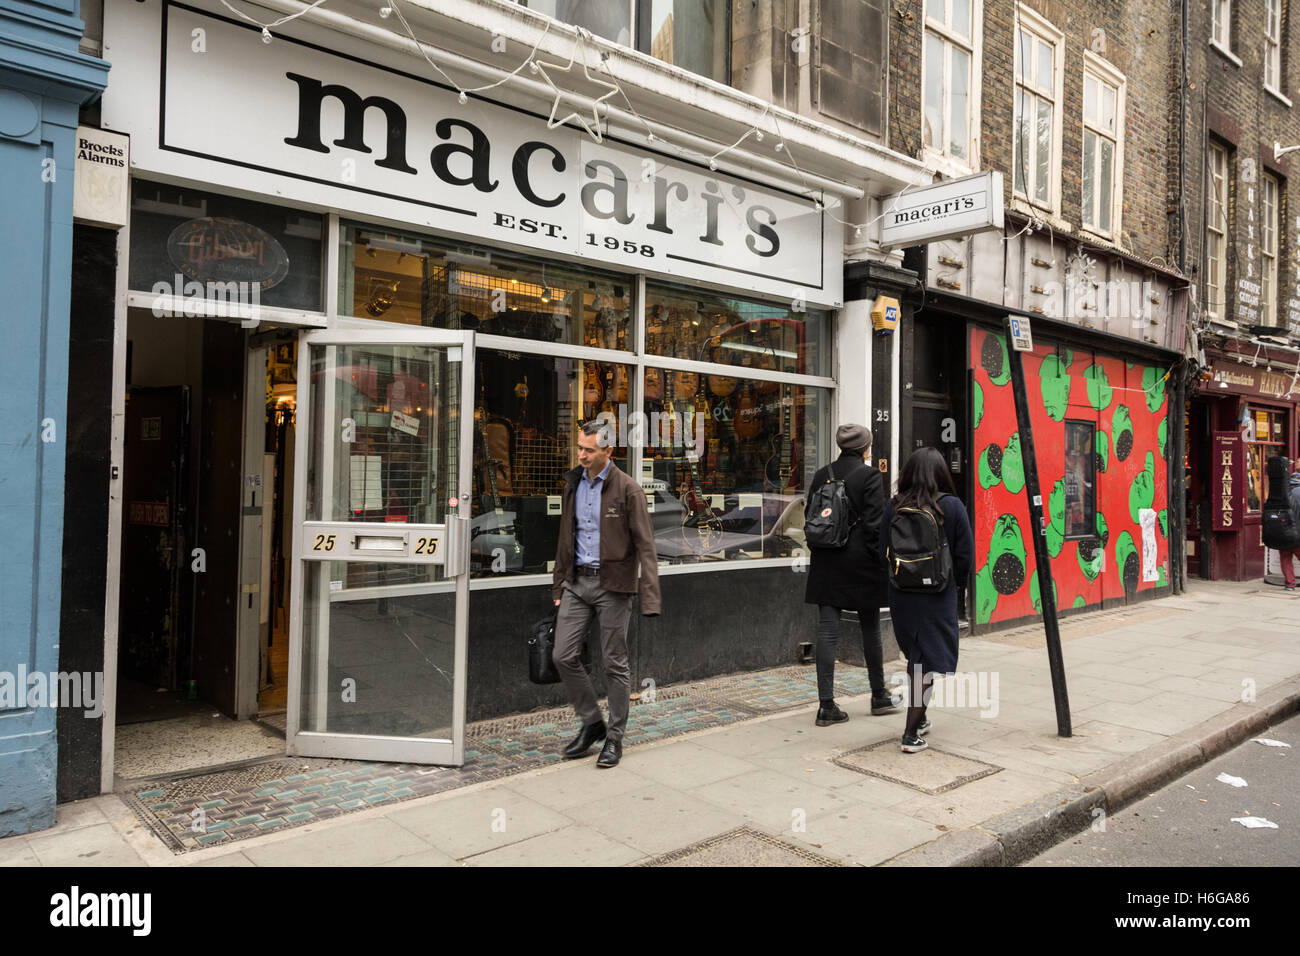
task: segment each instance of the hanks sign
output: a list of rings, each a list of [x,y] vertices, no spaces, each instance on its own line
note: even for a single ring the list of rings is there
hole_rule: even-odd
[[[585,133],[565,127],[548,131],[545,116],[477,97],[460,104],[455,90],[402,69],[426,71],[426,64],[299,21],[292,28],[323,43],[277,35],[272,44],[263,43],[257,28],[182,4],[109,0],[105,52],[114,64],[104,102],[105,124],[136,136],[135,169],[436,230],[448,234],[593,260],[616,267],[693,279],[834,307],[842,301],[842,233],[805,197],[713,172],[642,148],[592,140]]]

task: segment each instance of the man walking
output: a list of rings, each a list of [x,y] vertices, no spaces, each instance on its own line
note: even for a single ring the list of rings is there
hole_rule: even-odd
[[[619,764],[630,701],[630,673],[626,635],[633,595],[639,592],[641,612],[646,617],[661,613],[656,551],[644,491],[610,460],[611,448],[600,440],[606,423],[595,420],[582,426],[578,439],[579,466],[566,474],[552,592],[557,608],[553,660],[582,726],[578,736],[562,751],[566,760],[584,756],[595,742],[606,740],[596,767],[609,768]],[[593,686],[581,662],[582,645],[593,614],[598,618],[608,695],[609,726],[603,721]]]

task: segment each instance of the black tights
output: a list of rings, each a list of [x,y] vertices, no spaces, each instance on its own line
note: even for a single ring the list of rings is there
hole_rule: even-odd
[[[909,694],[905,733],[915,736],[917,729],[923,721],[931,694],[933,682],[933,674],[921,674],[920,665],[910,666],[908,670],[909,684]]]

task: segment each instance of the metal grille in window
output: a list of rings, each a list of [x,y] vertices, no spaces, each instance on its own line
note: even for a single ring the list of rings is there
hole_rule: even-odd
[[[553,341],[560,339],[569,321],[570,307],[567,300],[570,290],[551,285],[515,280],[500,274],[487,274],[455,265],[433,266],[423,284],[424,314],[429,317],[446,316],[445,326],[454,329],[475,329],[482,332]]]

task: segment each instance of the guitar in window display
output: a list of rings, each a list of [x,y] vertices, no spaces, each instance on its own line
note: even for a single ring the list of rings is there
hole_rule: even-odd
[[[791,491],[798,491],[800,486],[796,479],[795,447],[793,438],[794,406],[793,387],[782,384],[779,413],[780,427],[772,441],[772,453],[765,464],[765,483],[768,489],[778,494],[785,494]]]
[[[683,512],[682,531],[684,543],[688,549],[702,555],[710,554],[719,550],[722,544],[723,528],[718,511],[712,507],[700,491],[701,485],[697,468],[700,455],[692,448],[685,453],[689,471],[688,483],[682,496]]]

